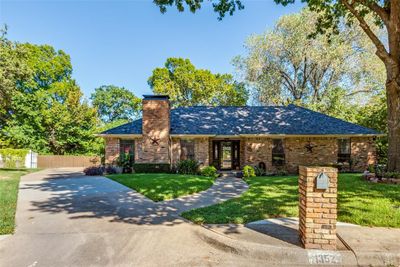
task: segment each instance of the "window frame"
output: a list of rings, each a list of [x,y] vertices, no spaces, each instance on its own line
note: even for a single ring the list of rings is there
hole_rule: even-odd
[[[351,159],[351,138],[340,138],[338,139],[337,140],[338,151],[337,156],[337,162],[340,163],[350,163]],[[343,154],[342,147],[343,149],[342,142],[344,141],[348,141],[348,152],[344,153]]]
[[[181,139],[180,142],[180,160],[195,160],[195,141],[193,140],[185,139]],[[187,145],[191,144],[190,145],[190,146]],[[190,149],[187,148],[189,147]]]
[[[129,161],[131,165],[133,165],[135,161],[135,140],[131,139],[120,139],[119,142],[119,152],[120,158],[122,154],[126,155],[126,150],[125,148],[129,146]]]
[[[285,152],[284,143],[284,139],[272,139],[272,148],[271,152],[272,158],[271,157],[272,165],[273,166],[279,167],[281,166],[285,166],[286,162]],[[273,151],[277,148],[277,144],[274,143],[278,140],[281,147],[281,151]],[[276,159],[278,157],[281,159]]]

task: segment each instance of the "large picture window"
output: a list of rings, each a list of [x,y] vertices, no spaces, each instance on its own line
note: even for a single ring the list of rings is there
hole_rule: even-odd
[[[273,139],[272,156],[272,165],[275,166],[283,166],[285,163],[285,155],[283,143],[283,139]]]
[[[120,142],[120,158],[123,159],[127,159],[131,165],[134,163],[134,140],[125,140],[121,139]]]
[[[338,139],[338,163],[346,163],[344,162],[350,163],[351,153],[351,143],[350,139]]]
[[[182,140],[180,141],[181,151],[180,160],[186,160],[190,159],[193,160],[195,159],[194,146],[194,141],[190,140]]]

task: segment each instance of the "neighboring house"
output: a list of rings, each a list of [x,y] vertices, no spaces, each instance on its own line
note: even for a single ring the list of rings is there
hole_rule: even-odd
[[[99,136],[105,137],[106,145],[105,157],[108,164],[112,164],[121,153],[128,154],[133,162],[138,163],[175,164],[180,160],[195,159],[203,165],[213,165],[220,169],[241,169],[244,165],[265,166],[267,171],[274,171],[283,169],[291,173],[296,173],[299,165],[334,165],[338,163],[351,164],[354,170],[363,171],[376,160],[374,139],[381,134],[376,131],[294,105],[282,106],[249,106],[241,107],[225,106],[209,107],[203,106],[183,107],[171,109],[168,96],[156,95],[145,95],[143,101],[143,118],[103,132]]]

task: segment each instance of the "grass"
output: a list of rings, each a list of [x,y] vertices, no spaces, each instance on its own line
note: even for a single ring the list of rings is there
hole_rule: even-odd
[[[15,224],[15,215],[17,203],[19,182],[21,176],[33,171],[34,170],[24,170],[0,169],[0,235],[5,234],[11,234],[14,232]]]
[[[183,213],[182,216],[197,223],[245,223],[268,218],[298,216],[298,176],[287,176],[285,177],[258,177],[250,178],[246,180],[250,186],[249,190],[238,198],[229,200],[219,204],[203,208],[193,210]],[[338,220],[344,222],[352,223],[367,226],[400,227],[400,185],[378,184],[367,182],[362,179],[360,174],[340,174],[338,188]]]
[[[154,174],[146,174],[121,174],[107,175],[107,177],[128,187],[133,189],[151,199],[154,201],[160,201],[172,199],[182,196],[191,194],[205,190],[212,186],[215,178],[201,176],[191,175],[165,174],[166,173]]]

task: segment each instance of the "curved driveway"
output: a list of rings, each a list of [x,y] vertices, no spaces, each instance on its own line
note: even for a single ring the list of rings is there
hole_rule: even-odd
[[[17,225],[15,235],[0,238],[0,266],[7,266],[170,266],[234,265],[248,266],[249,262],[210,246],[199,237],[198,231],[208,231],[200,227],[189,223],[178,216],[181,211],[210,204],[236,196],[248,189],[245,183],[237,179],[231,178],[219,181],[208,191],[176,200],[156,203],[120,184],[103,177],[87,177],[78,169],[51,169],[30,174],[21,178],[16,219]]]

